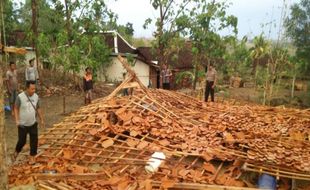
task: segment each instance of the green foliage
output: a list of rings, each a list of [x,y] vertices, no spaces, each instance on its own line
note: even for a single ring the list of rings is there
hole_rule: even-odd
[[[39,53],[43,59],[48,59],[50,55],[51,46],[49,37],[46,35],[42,33],[40,34],[39,35],[39,36],[37,40],[38,44],[37,42],[37,47],[39,51]]]
[[[290,16],[286,19],[285,23],[287,35],[291,38],[295,45],[297,49],[296,52],[296,56],[300,61],[297,62],[301,64],[298,68],[302,68],[298,71],[300,72],[306,76],[310,76],[310,40],[309,36],[310,32],[309,20],[310,16],[310,2],[307,0],[302,0],[298,3],[295,3],[291,8],[291,12]]]
[[[117,25],[117,16],[107,8],[104,0],[69,1],[55,0],[39,0],[38,3],[38,26],[39,36],[36,40],[39,53],[42,59],[49,60],[55,68],[61,67],[66,71],[78,72],[86,66],[92,67],[95,75],[100,66],[104,71],[110,64],[110,55],[111,51],[105,43],[101,31],[113,30],[117,30],[130,42],[134,32],[132,22],[125,25]],[[19,29],[27,32],[27,39],[32,39],[33,34],[31,30],[31,0],[26,0],[25,3],[21,3],[21,8],[16,10],[16,20],[20,22],[18,25]]]
[[[185,71],[178,73],[176,76],[176,82],[177,84],[181,84],[182,81],[186,78],[190,80],[192,82],[194,79],[194,73],[191,71]]]
[[[134,33],[133,24],[128,22],[126,25],[118,25],[116,30],[130,43],[134,42],[133,41],[133,37]]]
[[[226,54],[224,56],[225,61],[227,62],[225,65],[224,72],[226,73],[227,77],[233,76],[234,75],[245,76],[249,75],[249,71],[251,70],[252,66],[252,62],[250,54],[251,53],[248,47],[246,46],[247,42],[247,38],[245,37],[240,41],[237,39],[233,37],[234,38],[227,38],[226,40],[228,43]]]
[[[177,84],[181,84],[181,82],[185,79],[189,80],[192,84],[194,82],[195,76],[195,70],[191,70],[193,71],[185,71],[179,72],[176,76],[176,82]],[[197,74],[197,77],[199,81],[203,79],[205,76],[205,74],[203,70],[199,70]]]
[[[227,45],[229,41],[227,36],[223,38],[219,35],[219,31],[228,28],[233,28],[233,35],[237,34],[237,23],[238,21],[236,17],[232,15],[227,15],[226,9],[228,8],[228,4],[224,2],[218,2],[214,1],[208,2],[201,0],[195,0],[194,9],[190,13],[190,19],[188,22],[190,39],[192,40],[192,50],[194,57],[194,68],[198,68],[202,64],[202,60],[206,60],[212,61],[220,59],[224,57],[227,50]],[[230,72],[226,70],[229,68],[223,68],[223,71]]]
[[[155,40],[153,44],[152,43],[153,48],[157,50],[158,59],[160,66],[164,63],[169,63],[169,58],[172,54],[177,52],[180,44],[176,45],[179,41],[178,39],[181,38],[181,34],[185,34],[188,23],[189,5],[193,0],[184,1],[186,0],[179,1],[169,0],[150,0],[151,3],[155,11],[159,13],[159,17],[155,19],[149,19],[151,18],[146,19],[145,23],[142,27],[147,28],[151,24],[155,24],[156,30],[154,33]],[[178,47],[178,49],[174,49],[174,47]]]
[[[193,46],[199,50],[198,56],[199,53],[207,54],[206,56],[209,58],[218,58],[223,56],[226,50],[225,42],[218,33],[221,30],[232,27],[235,34],[237,33],[237,18],[232,15],[227,15],[226,10],[229,6],[223,2],[214,2],[216,1],[209,2],[196,0],[195,8],[191,12],[191,18],[189,26],[190,39],[193,41]]]
[[[6,34],[9,34],[10,31],[16,29],[19,23],[18,22],[17,11],[13,8],[18,4],[11,1],[7,0],[2,1],[0,5],[3,6],[3,14],[4,19],[3,19],[5,24],[4,26]],[[0,24],[2,31],[2,21]],[[0,15],[0,19],[1,17],[2,15]],[[2,32],[1,33],[2,35]]]
[[[258,59],[262,58],[269,53],[270,49],[270,43],[267,42],[262,34],[258,36],[255,36],[253,41],[254,45],[254,47],[250,48],[251,54],[250,53],[251,57],[255,60],[259,60]]]
[[[257,72],[256,85],[261,88],[263,88],[268,77],[269,77],[267,71],[265,70],[267,69],[261,66],[258,66],[257,68]]]
[[[134,61],[136,60],[133,55],[134,54],[126,54],[127,62],[128,60],[129,65],[133,67],[133,65],[134,67],[136,62]]]

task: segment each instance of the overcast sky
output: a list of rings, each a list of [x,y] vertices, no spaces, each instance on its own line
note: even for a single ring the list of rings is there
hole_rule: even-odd
[[[234,15],[238,17],[238,28],[239,32],[238,35],[241,39],[244,35],[248,35],[251,38],[256,35],[260,34],[262,30],[265,32],[266,36],[272,39],[277,39],[280,24],[281,12],[283,5],[283,0],[230,0],[232,3],[231,7],[229,8],[227,12]],[[107,3],[108,7],[113,11],[118,14],[119,19],[118,20],[120,24],[125,24],[130,21],[133,25],[135,32],[135,37],[151,37],[155,29],[154,24],[152,26],[145,30],[143,28],[144,21],[148,18],[154,18],[158,14],[152,8],[150,4],[150,0],[108,0]],[[291,4],[298,2],[298,0],[284,0],[289,8]],[[266,23],[270,23],[273,20],[273,24],[271,28],[271,34],[269,37],[270,24],[266,26]],[[289,14],[289,9],[287,9],[286,13]],[[264,28],[261,24],[265,24]]]

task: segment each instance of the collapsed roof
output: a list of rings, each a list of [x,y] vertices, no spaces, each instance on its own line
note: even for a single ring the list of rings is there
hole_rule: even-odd
[[[265,173],[279,177],[310,180],[310,114],[309,110],[288,109],[259,106],[235,105],[225,101],[212,104],[205,103],[177,92],[155,89],[148,89],[144,87],[124,59],[118,56],[130,75],[126,80],[108,96],[97,100],[91,104],[82,108],[40,136],[39,141],[39,153],[36,157],[36,165],[30,165],[26,161],[12,166],[9,177],[11,186],[36,182],[41,188],[52,189],[152,189],[161,187],[168,188],[196,189],[214,185],[220,185],[240,187],[252,187],[251,183],[239,177],[246,171]],[[132,96],[117,96],[125,88],[136,88]],[[159,167],[149,168],[155,162],[161,162]],[[162,153],[164,157],[158,158]]]

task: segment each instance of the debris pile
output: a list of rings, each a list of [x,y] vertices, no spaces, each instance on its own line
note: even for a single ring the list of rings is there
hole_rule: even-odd
[[[287,109],[258,106],[246,106],[234,105],[229,102],[209,104],[200,101],[180,93],[162,90],[153,90],[143,87],[132,71],[124,65],[131,75],[116,90],[107,97],[99,99],[68,117],[61,123],[55,125],[39,138],[40,151],[36,158],[36,165],[31,165],[26,162],[12,166],[9,178],[11,185],[27,184],[36,181],[39,187],[43,189],[109,189],[113,188],[124,189],[137,189],[176,188],[189,189],[206,188],[211,186],[220,185],[240,187],[255,187],[251,183],[240,178],[245,171],[261,172],[280,177],[310,180],[310,110]],[[117,93],[125,87],[139,86],[132,96],[118,97]],[[153,162],[160,163],[159,167],[151,167]],[[161,158],[155,156],[164,154]]]

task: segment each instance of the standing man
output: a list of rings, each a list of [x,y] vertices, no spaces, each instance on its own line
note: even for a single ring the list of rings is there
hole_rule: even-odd
[[[170,69],[168,68],[166,64],[164,64],[163,67],[163,69],[161,73],[161,76],[163,89],[170,90],[170,79],[172,75],[172,73]]]
[[[31,81],[37,81],[35,82],[39,81],[39,77],[37,68],[35,67],[34,66],[34,58],[30,60],[29,61],[29,67],[26,68],[25,72],[25,76],[26,82]]]
[[[35,158],[34,158],[37,153],[38,139],[38,125],[36,116],[39,116],[41,122],[40,126],[44,128],[45,126],[42,113],[40,107],[40,101],[38,96],[35,92],[36,88],[34,81],[28,81],[26,84],[26,90],[18,95],[15,104],[15,118],[16,124],[18,128],[18,140],[15,151],[14,156],[14,160],[22,149],[26,143],[27,135],[28,133],[30,137],[30,163],[34,163]]]
[[[211,94],[211,101],[214,102],[214,89],[216,85],[217,73],[217,72],[214,67],[212,63],[210,63],[208,67],[208,69],[206,73],[206,83],[205,98],[205,102],[209,101],[208,100],[209,94]]]
[[[85,94],[85,105],[90,104],[92,99],[92,97],[93,83],[91,70],[88,66],[85,70],[86,72],[84,77],[83,78],[83,87]]]
[[[14,116],[14,106],[18,91],[18,84],[17,73],[16,66],[15,62],[11,61],[9,65],[9,69],[6,73],[6,85],[9,97],[9,99],[11,110],[12,116]]]

